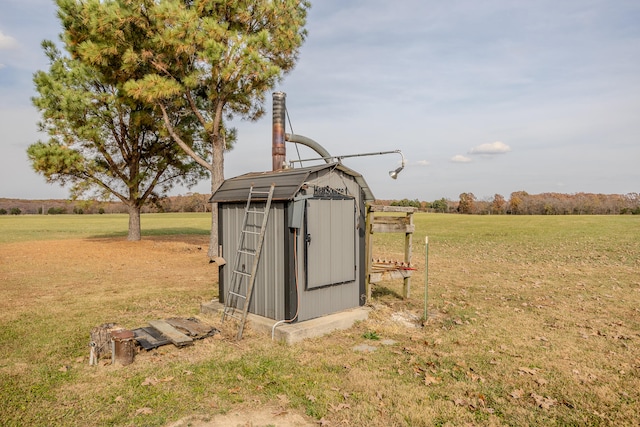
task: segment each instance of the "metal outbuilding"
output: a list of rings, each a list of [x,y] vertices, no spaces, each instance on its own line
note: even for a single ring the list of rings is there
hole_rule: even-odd
[[[238,236],[242,230],[246,204],[250,189],[267,191],[273,183],[274,187],[252,296],[249,307],[250,313],[279,321],[303,321],[363,305],[366,301],[365,282],[366,267],[365,232],[366,203],[372,202],[374,198],[363,176],[338,162],[333,162],[316,166],[247,174],[225,180],[209,200],[218,204],[218,233],[222,257],[228,262],[219,267],[219,297],[223,304],[231,281],[231,261],[237,256],[242,256],[238,250]]]

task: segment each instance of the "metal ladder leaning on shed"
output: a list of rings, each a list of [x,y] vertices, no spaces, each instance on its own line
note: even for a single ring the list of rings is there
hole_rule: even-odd
[[[223,323],[228,316],[238,320],[239,324],[236,339],[241,340],[253,292],[259,260],[265,235],[265,232],[275,186],[273,182],[268,191],[260,191],[254,190],[254,184],[250,187],[240,234],[229,287],[226,297],[222,318]],[[264,201],[266,195],[264,210],[257,208],[256,204]],[[251,270],[247,272],[246,267],[251,262]],[[260,201],[253,201],[257,197]],[[257,229],[260,222],[259,232]]]

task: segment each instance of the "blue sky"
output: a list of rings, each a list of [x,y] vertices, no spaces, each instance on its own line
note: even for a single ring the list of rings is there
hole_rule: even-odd
[[[388,178],[388,171],[397,167],[401,156],[393,155],[345,159],[344,164],[363,174],[378,199],[406,198],[432,201],[444,197],[456,200],[461,192],[473,192],[478,199],[490,199],[496,192],[508,198],[513,191],[621,193],[640,192],[640,1],[568,0],[559,1],[473,0],[432,1],[428,0],[316,0],[308,14],[308,38],[301,51],[297,66],[276,89],[287,93],[287,106],[294,132],[311,138],[323,145],[334,156],[401,149],[408,163],[396,181]],[[0,18],[0,130],[0,197],[38,198],[65,198],[67,190],[47,183],[31,170],[25,152],[28,145],[44,137],[36,132],[37,113],[31,105],[33,72],[48,67],[39,43],[44,39],[58,40],[60,29],[52,0],[3,0]],[[266,116],[257,122],[237,121],[239,144],[225,159],[225,177],[271,168],[271,100],[268,96]],[[174,193],[208,192],[210,184],[205,181],[190,190],[180,189]],[[286,144],[290,160],[298,156],[294,145]],[[317,156],[301,146],[302,159]]]

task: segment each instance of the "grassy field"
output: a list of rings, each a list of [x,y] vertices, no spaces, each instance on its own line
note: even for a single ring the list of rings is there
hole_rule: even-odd
[[[401,300],[402,282],[387,282],[375,287],[370,318],[346,331],[288,346],[248,330],[239,344],[217,319],[199,314],[199,305],[217,295],[216,270],[206,256],[210,217],[206,214],[167,214],[142,216],[143,242],[126,242],[126,215],[0,216],[0,426],[164,426],[183,419],[182,425],[208,425],[216,416],[264,408],[272,415],[301,414],[311,423],[333,426],[584,425],[640,425],[640,218],[633,216],[475,216],[420,214],[415,216],[414,261],[417,267],[409,300]],[[151,319],[196,316],[221,328],[224,333],[181,350],[168,346],[138,355],[130,366],[88,366],[90,328],[109,321],[130,328],[143,326]],[[375,235],[374,257],[402,259],[403,239],[397,235]],[[429,317],[420,322],[424,310],[424,236],[429,235]],[[372,353],[354,350],[363,343],[376,349]]]
[[[30,215],[16,216],[12,215],[0,217],[0,243],[20,242],[42,240],[53,240],[77,238],[115,238],[127,236],[128,214],[109,214],[107,215]],[[140,217],[144,236],[181,235],[209,235],[211,220],[210,214],[188,213],[170,214],[145,214]]]

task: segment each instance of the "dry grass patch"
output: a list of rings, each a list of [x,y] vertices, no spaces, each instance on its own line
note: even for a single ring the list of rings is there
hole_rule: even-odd
[[[42,241],[16,239],[0,245],[0,389],[5,402],[0,409],[1,425],[171,425],[216,425],[219,416],[244,415],[247,423],[260,408],[284,422],[286,414],[327,425],[419,426],[448,425],[638,425],[640,397],[640,239],[640,224],[637,217],[476,217],[417,214],[414,257],[417,268],[409,301],[400,300],[402,281],[383,283],[375,288],[370,319],[346,330],[291,346],[273,342],[249,328],[240,344],[233,341],[234,332],[215,317],[200,316],[198,308],[217,293],[215,270],[206,257],[206,235],[156,233],[135,244],[119,238],[82,238]],[[88,337],[91,327],[113,320],[127,327],[138,327],[155,318],[197,315],[222,329],[222,334],[179,350],[170,346],[139,354],[132,366],[88,366]],[[402,238],[376,235],[376,256],[402,259]],[[424,234],[430,237],[429,316],[423,324]]]

